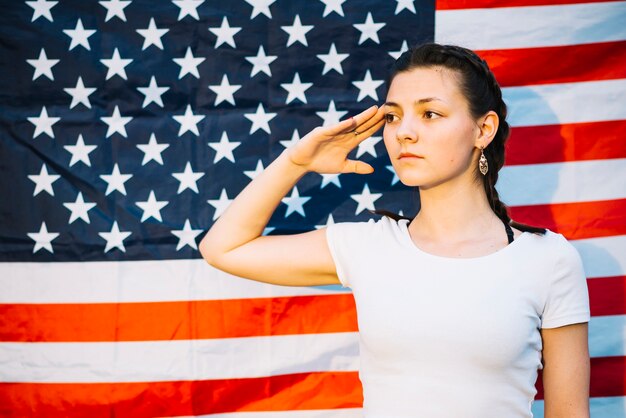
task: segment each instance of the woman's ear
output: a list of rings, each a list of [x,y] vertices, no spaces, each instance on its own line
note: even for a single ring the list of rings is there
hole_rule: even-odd
[[[494,138],[499,126],[499,118],[497,114],[492,109],[479,119],[477,125],[479,129],[478,135],[476,139],[476,147],[480,148],[483,147],[487,147]]]

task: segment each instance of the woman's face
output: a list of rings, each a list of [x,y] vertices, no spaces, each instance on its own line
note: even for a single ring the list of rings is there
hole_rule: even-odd
[[[469,112],[468,104],[460,91],[454,76],[448,69],[436,68],[418,68],[397,74],[391,83],[384,106],[386,123],[383,134],[385,144],[392,164],[402,183],[408,186],[418,186],[423,190],[462,176],[467,176],[470,181],[475,174],[474,160],[480,152],[476,147],[480,130]],[[419,157],[401,157],[401,153],[411,153]]]

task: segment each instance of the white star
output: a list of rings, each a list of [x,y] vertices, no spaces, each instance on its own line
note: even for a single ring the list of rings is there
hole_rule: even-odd
[[[174,115],[173,117],[175,121],[181,124],[178,135],[179,137],[186,132],[190,131],[196,135],[199,135],[197,124],[206,117],[203,115],[194,115],[192,111],[191,106],[188,104],[184,115]]]
[[[192,229],[190,223],[189,219],[187,219],[182,230],[172,230],[172,235],[173,234],[179,238],[179,242],[176,248],[177,251],[187,245],[197,250],[197,244],[195,239],[198,235],[202,233],[203,229]]]
[[[127,137],[125,126],[128,123],[134,118],[130,117],[122,117],[120,113],[117,105],[116,105],[113,112],[113,115],[109,117],[101,117],[103,122],[108,125],[107,133],[106,134],[106,138],[110,137],[116,132],[123,136],[123,137]]]
[[[234,35],[242,29],[239,27],[230,27],[227,17],[224,16],[220,28],[213,28],[209,27],[209,30],[217,36],[215,47],[216,48],[225,43],[229,45],[234,48],[237,48],[234,39]]]
[[[336,185],[339,189],[341,186],[339,178],[340,173],[334,173],[332,174],[321,174],[322,178],[322,182],[321,183],[320,188],[324,188],[326,186],[331,183]]]
[[[70,218],[68,222],[69,224],[73,223],[76,219],[81,219],[88,224],[90,223],[88,212],[90,210],[97,205],[92,202],[85,202],[83,197],[82,192],[79,192],[75,202],[67,202],[62,204],[71,211]]]
[[[288,95],[286,99],[286,104],[288,104],[292,101],[296,99],[300,100],[304,103],[308,103],[305,95],[305,91],[311,87],[314,83],[302,83],[299,75],[296,71],[292,83],[281,83],[280,86],[284,89],[288,91]]]
[[[36,242],[33,249],[33,254],[42,248],[45,249],[51,253],[53,253],[52,243],[50,242],[59,236],[60,233],[48,232],[45,222],[42,222],[39,232],[27,233],[28,236]]]
[[[359,143],[356,158],[358,158],[362,155],[367,152],[374,157],[378,157],[375,149],[375,145],[382,140],[382,136],[372,136],[363,141]]]
[[[109,0],[107,1],[99,1],[100,4],[107,9],[107,14],[105,18],[105,23],[114,17],[119,17],[122,21],[126,22],[126,18],[125,16],[124,9],[132,2],[129,0]]]
[[[147,201],[139,201],[135,204],[140,207],[143,211],[141,222],[143,222],[151,217],[152,217],[162,223],[162,218],[160,212],[161,209],[166,206],[170,202],[166,201],[157,201],[155,196],[154,191],[151,190]]]
[[[262,235],[267,235],[273,231],[273,230],[277,228],[274,227],[268,227],[264,228],[264,229],[262,233]]]
[[[91,167],[89,154],[98,147],[95,145],[85,145],[82,135],[83,134],[79,134],[77,141],[75,145],[69,145],[63,146],[66,150],[72,154],[72,157],[69,166],[71,167],[77,162],[81,161],[87,166]]]
[[[391,183],[392,186],[398,182],[399,180],[399,178],[392,165],[387,165],[386,168],[393,173],[393,177]]]
[[[82,79],[79,75],[75,88],[63,88],[64,91],[72,96],[72,101],[70,105],[70,109],[71,109],[80,103],[84,104],[88,108],[92,108],[88,97],[97,89],[95,88],[88,88],[84,86]]]
[[[288,217],[292,212],[297,212],[303,216],[306,216],[304,210],[303,206],[307,201],[311,199],[311,197],[300,196],[296,185],[293,189],[291,195],[280,200],[288,206],[286,214],[283,216]]]
[[[250,19],[254,19],[257,15],[262,14],[271,19],[272,17],[271,12],[269,8],[276,0],[244,0],[249,4],[254,7],[253,8]]]
[[[44,75],[50,79],[50,80],[54,80],[52,71],[52,67],[57,64],[61,60],[57,59],[48,59],[44,48],[42,48],[39,57],[36,59],[27,59],[27,62],[35,68],[35,70],[32,79],[33,80],[37,79],[39,76]]]
[[[291,146],[295,145],[296,142],[300,140],[300,136],[298,130],[294,130],[294,131],[290,140],[282,140],[278,142],[286,148],[292,147]]]
[[[154,133],[152,133],[148,144],[137,144],[137,147],[144,153],[144,157],[142,162],[142,166],[149,162],[149,161],[153,160],[163,166],[163,162],[161,154],[163,151],[169,147],[169,144],[158,144]]]
[[[194,57],[191,51],[191,47],[188,47],[184,58],[174,58],[173,61],[181,67],[179,75],[179,80],[186,74],[191,74],[197,78],[199,78],[199,74],[197,66],[205,60],[205,58],[198,58]]]
[[[170,30],[168,29],[158,29],[155,23],[154,18],[151,18],[147,29],[138,29],[136,30],[140,35],[144,37],[144,42],[142,48],[143,51],[151,45],[155,45],[159,49],[163,50],[163,46],[161,38],[163,36]]]
[[[260,173],[264,171],[264,167],[262,163],[261,159],[259,159],[256,166],[255,170],[247,171],[242,172],[251,179],[255,179]]]
[[[375,210],[374,202],[383,195],[380,193],[370,193],[367,183],[365,183],[362,194],[354,194],[350,195],[352,199],[358,202],[357,208],[354,215],[358,215],[361,212],[366,209]]]
[[[124,238],[125,239],[132,234],[130,231],[120,231],[116,220],[114,222],[110,232],[101,232],[97,234],[107,241],[106,246],[104,251],[105,253],[109,251],[114,248],[117,248],[123,252],[125,252],[125,247],[123,243]]]
[[[174,173],[172,174],[180,183],[177,193],[178,195],[183,191],[188,188],[199,194],[198,188],[196,182],[206,174],[202,172],[193,172],[191,166],[189,162],[187,162],[184,172],[180,173]]]
[[[359,41],[359,45],[366,41],[368,39],[370,39],[377,43],[380,43],[377,32],[387,24],[383,23],[374,23],[371,12],[368,12],[365,22],[362,24],[353,24],[354,27],[361,32]]]
[[[76,25],[75,29],[66,29],[62,31],[66,34],[71,37],[71,43],[68,50],[72,50],[76,46],[80,45],[90,51],[90,47],[88,38],[96,32],[96,30],[88,30],[84,29],[81,19],[79,18]]]
[[[244,116],[251,121],[252,121],[252,125],[249,133],[251,134],[260,129],[264,130],[266,133],[271,134],[271,131],[269,125],[269,121],[274,118],[278,114],[274,113],[266,113],[262,103],[259,104],[255,113],[245,113]]]
[[[308,46],[306,37],[306,33],[313,29],[314,25],[302,25],[300,19],[299,15],[297,14],[294,19],[294,22],[292,26],[281,26],[281,29],[289,34],[289,36],[286,47],[288,47],[294,43],[299,42],[306,46]]]
[[[103,64],[108,67],[106,79],[107,80],[115,75],[118,75],[125,80],[127,80],[126,72],[125,71],[125,67],[130,64],[134,60],[130,59],[122,59],[117,48],[116,47],[113,53],[112,58],[108,59],[99,59]]]
[[[28,175],[28,178],[35,183],[36,186],[32,196],[35,196],[41,192],[45,191],[52,196],[54,196],[54,192],[52,184],[60,178],[60,175],[54,175],[48,173],[46,165],[43,163],[40,172],[38,175]]]
[[[220,195],[219,199],[215,200],[207,200],[207,202],[215,208],[215,211],[212,220],[216,220],[226,209],[229,206],[233,199],[229,199],[225,188],[223,188]]]
[[[345,16],[342,8],[342,4],[347,0],[320,0],[324,3],[325,7],[323,14],[323,17],[325,17],[329,14],[333,12],[335,12],[341,16]]]
[[[126,191],[124,183],[134,176],[131,174],[121,174],[119,170],[118,164],[116,163],[111,174],[109,175],[100,175],[99,177],[103,179],[108,184],[106,189],[105,195],[108,195],[114,191],[118,191],[124,195],[126,195]]]
[[[329,70],[334,70],[340,74],[343,74],[342,64],[341,66],[342,61],[349,57],[349,54],[338,54],[334,43],[332,43],[328,54],[320,54],[316,56],[324,62],[324,67],[322,75],[326,74]]]
[[[405,52],[408,50],[408,45],[406,40],[404,40],[401,46],[400,50],[396,51],[392,51],[388,52],[391,57],[396,60]]]
[[[163,94],[171,88],[167,87],[159,87],[157,84],[154,76],[152,76],[148,87],[139,87],[136,89],[145,96],[142,106],[143,109],[149,104],[153,102],[162,107],[164,106],[161,96]]]
[[[197,20],[199,20],[199,16],[197,10],[197,9],[205,0],[173,0],[173,3],[180,8],[179,16],[178,17],[178,22],[183,18],[188,15]]]
[[[330,225],[335,224],[334,218],[333,218],[332,214],[329,214],[326,224],[320,225],[316,225],[315,227],[316,229],[320,229],[324,227],[328,227]]]
[[[406,9],[410,11],[415,14],[416,14],[416,8],[415,10],[414,0],[396,0],[397,4],[396,6],[395,15],[399,14],[402,10]]]
[[[233,154],[233,150],[239,146],[242,142],[230,142],[228,137],[227,132],[224,131],[219,142],[208,143],[208,145],[216,151],[213,163],[215,164],[223,158],[227,159],[234,163],[235,159]]]
[[[252,77],[258,73],[263,72],[271,77],[271,71],[269,66],[275,59],[276,61],[277,56],[267,56],[262,45],[261,44],[258,51],[256,56],[245,57],[246,60],[250,62],[253,66],[250,77]]]
[[[323,126],[327,126],[336,124],[340,122],[341,117],[348,113],[347,111],[337,111],[333,100],[331,100],[327,111],[316,112],[316,114],[324,120]]]
[[[357,101],[360,101],[364,98],[368,96],[377,101],[378,97],[376,89],[385,82],[382,80],[373,80],[369,68],[366,72],[365,78],[361,81],[356,81],[351,84],[355,85],[359,89],[359,93]]]
[[[234,93],[240,89],[242,85],[231,85],[226,74],[224,74],[220,85],[209,85],[209,89],[216,93],[217,95],[214,106],[216,106],[223,101],[227,101],[233,105],[235,105]]]
[[[57,1],[35,0],[37,1],[26,1],[27,5],[33,8],[33,14],[31,22],[35,21],[38,17],[44,17],[53,23],[53,19],[50,10],[53,7],[59,2]]]
[[[38,117],[27,117],[28,120],[35,125],[35,131],[32,138],[36,138],[39,134],[45,133],[54,139],[54,134],[52,129],[52,125],[58,122],[62,118],[58,117],[49,117],[47,111],[46,107],[44,106]]]

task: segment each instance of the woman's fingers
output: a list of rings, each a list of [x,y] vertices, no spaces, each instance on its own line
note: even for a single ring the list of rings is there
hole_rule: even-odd
[[[374,105],[362,112],[352,117],[342,121],[335,125],[331,127],[329,127],[327,133],[330,135],[334,135],[343,134],[357,130],[359,126],[366,122],[377,114],[378,110],[378,105]]]
[[[363,133],[370,132],[372,127],[376,127],[375,130],[368,134],[368,136],[376,132],[384,123],[384,112],[381,107],[373,116],[366,120],[360,125],[355,128],[355,131],[359,133],[359,134]],[[358,136],[361,137],[361,135]]]
[[[343,168],[342,173],[370,174],[370,173],[374,172],[374,168],[369,164],[363,161],[347,159]]]

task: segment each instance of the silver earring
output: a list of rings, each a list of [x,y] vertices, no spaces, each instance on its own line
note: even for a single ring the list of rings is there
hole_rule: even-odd
[[[486,175],[486,174],[488,171],[488,162],[483,152],[483,148],[481,148],[481,155],[479,161],[479,169],[482,175]]]

